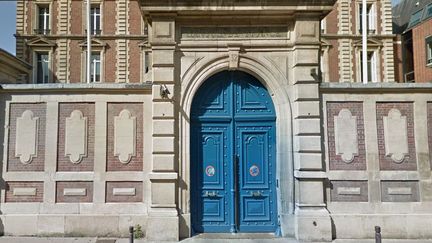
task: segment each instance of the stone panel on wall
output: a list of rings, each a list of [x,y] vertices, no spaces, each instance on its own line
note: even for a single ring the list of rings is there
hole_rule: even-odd
[[[363,105],[359,102],[327,102],[327,122],[329,165],[330,170],[366,170],[365,147],[364,127],[363,112]]]
[[[58,181],[56,184],[56,203],[89,202],[93,202],[93,182],[87,181]]]
[[[6,186],[5,201],[6,203],[13,202],[43,202],[43,182],[6,182]]]
[[[142,202],[143,200],[143,189],[142,182],[124,182],[108,181],[110,182],[106,182],[106,202]]]
[[[57,169],[59,171],[92,171],[94,163],[95,118],[95,107],[94,103],[59,103],[59,115],[58,138]]]
[[[419,202],[419,185],[417,181],[381,181],[381,198],[383,202]]]
[[[108,103],[108,116],[107,139],[107,171],[142,171],[143,165],[143,103]]]
[[[403,102],[384,102],[376,104],[378,144],[380,167],[381,170],[417,170],[415,146],[414,127],[413,103]]]
[[[7,171],[44,171],[45,149],[45,139],[46,103],[10,103],[9,124],[9,133],[8,150]]]
[[[331,190],[331,201],[336,202],[368,202],[368,185],[367,181],[332,181],[330,186]]]

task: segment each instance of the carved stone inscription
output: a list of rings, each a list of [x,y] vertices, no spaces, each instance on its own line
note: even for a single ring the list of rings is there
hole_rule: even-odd
[[[259,27],[257,26],[245,26],[241,27],[235,26],[221,26],[217,27],[181,27],[181,39],[235,39],[254,38],[259,39],[264,38],[269,39],[273,38],[282,39],[288,39],[288,26],[278,26],[274,27],[264,26]]]
[[[82,159],[87,153],[87,118],[83,116],[82,112],[78,110],[74,110],[71,114],[70,117],[66,118],[65,146],[65,156],[69,156],[70,161],[73,163],[80,163]]]
[[[119,115],[114,118],[114,155],[119,157],[118,158],[121,163],[129,163],[131,159],[136,153],[136,118],[131,115],[130,111],[125,109],[121,111]]]
[[[357,121],[355,116],[352,116],[351,112],[347,109],[342,109],[337,117],[334,118],[335,140],[336,154],[341,156],[342,160],[347,163],[353,162],[355,156],[358,155],[358,150],[357,127]]]
[[[402,163],[405,157],[408,153],[407,132],[407,121],[406,116],[402,116],[398,109],[391,109],[388,114],[389,115],[383,117],[384,132],[385,142],[385,155],[391,157],[392,160],[397,163]]]
[[[22,116],[17,118],[16,125],[16,137],[15,152],[15,156],[18,157],[23,164],[27,164],[31,163],[32,159],[37,156],[37,148],[38,126],[39,118],[34,116],[33,111],[27,110],[23,112]]]

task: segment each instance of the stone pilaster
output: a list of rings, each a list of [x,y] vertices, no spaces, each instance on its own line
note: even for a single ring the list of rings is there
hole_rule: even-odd
[[[294,148],[294,171],[296,194],[295,200],[296,204],[295,210],[296,218],[295,234],[297,239],[307,241],[331,241],[332,237],[331,228],[331,220],[324,201],[324,185],[325,173],[323,172],[322,155],[322,135],[320,123],[320,108],[318,75],[319,57],[319,19],[314,17],[299,17],[296,22],[295,27],[295,47],[293,55],[293,82],[294,102],[293,106]]]
[[[343,34],[351,34],[352,24],[351,17],[352,19],[351,10],[351,6],[350,8],[351,1],[349,0],[339,0],[338,9],[338,34],[342,35]]]
[[[351,82],[353,77],[352,52],[352,42],[347,38],[345,39],[339,39],[339,54],[338,58],[340,70],[339,71],[340,82]],[[338,6],[338,35],[347,35],[352,34],[352,21],[351,6],[351,1],[347,0],[340,0]]]
[[[117,39],[116,42],[116,82],[128,82],[129,71],[128,70],[128,65],[129,61],[128,50],[129,41],[126,39]],[[125,35],[129,34],[129,27],[128,29],[129,21],[129,0],[117,0],[116,3],[116,35]]]
[[[395,82],[394,57],[394,52],[393,41],[392,37],[383,40],[383,47],[382,52],[384,69],[383,70],[384,74],[384,78],[383,82]],[[379,3],[381,3],[381,25],[382,33],[380,34],[391,35],[392,33],[392,8],[390,0],[383,0]]]
[[[65,83],[69,81],[69,72],[68,65],[69,57],[68,39],[59,38],[57,41],[56,58],[56,75],[58,82]],[[66,35],[70,33],[70,24],[69,26],[70,21],[71,1],[67,0],[58,0],[58,5],[57,13],[58,11],[57,20],[57,34],[61,36],[62,35]]]
[[[152,16],[151,36],[150,40],[152,51],[152,68],[153,72],[152,107],[152,143],[153,147],[152,156],[152,171],[149,176],[151,183],[151,200],[149,212],[149,220],[147,234],[148,240],[178,240],[179,231],[178,228],[178,215],[176,201],[176,184],[178,175],[176,171],[176,159],[175,113],[174,96],[175,80],[174,71],[175,61],[174,57],[175,49],[175,25],[174,16]],[[164,229],[169,226],[176,230],[165,231]]]
[[[24,1],[17,1],[16,12],[16,31],[17,35],[16,46],[16,56],[22,59],[26,58],[24,57],[25,49],[24,51],[25,45],[24,40],[18,36],[25,34],[26,26],[27,11],[26,10],[26,2]]]

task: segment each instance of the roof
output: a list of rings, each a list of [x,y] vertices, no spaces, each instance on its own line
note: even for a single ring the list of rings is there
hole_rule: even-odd
[[[427,13],[428,12],[423,10],[428,10],[427,8],[432,6],[432,0],[402,0],[400,3],[393,7],[392,11],[393,17],[393,32],[396,34],[401,34],[409,30],[416,25],[425,21],[432,20],[432,15]],[[415,21],[410,25],[410,21],[415,13],[419,21]]]
[[[18,58],[14,55],[1,48],[0,49],[0,56],[2,60],[10,64],[12,64],[12,61],[14,64],[18,64],[20,66],[24,67],[24,69],[31,69],[32,67],[30,64]]]

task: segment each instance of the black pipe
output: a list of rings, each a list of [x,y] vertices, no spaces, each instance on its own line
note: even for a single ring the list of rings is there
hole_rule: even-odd
[[[129,228],[129,243],[134,243],[134,228],[135,227],[131,226]]]
[[[382,237],[381,236],[381,228],[379,226],[375,226],[375,243],[379,243],[383,242],[381,240]]]

